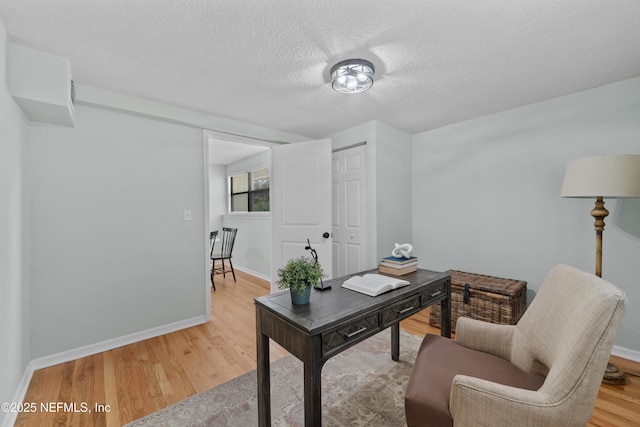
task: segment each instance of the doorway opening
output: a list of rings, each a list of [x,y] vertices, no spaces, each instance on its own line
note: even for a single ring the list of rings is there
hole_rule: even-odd
[[[273,142],[216,131],[203,130],[204,175],[204,215],[206,271],[205,272],[205,307],[207,318],[210,318],[211,287],[210,264],[209,254],[210,248],[209,236],[211,231],[220,230],[224,227],[237,228],[238,232],[234,246],[234,267],[260,278],[270,280],[271,218],[268,212],[230,213],[231,191],[229,177],[241,171],[271,167],[271,148],[279,144]],[[253,240],[261,242],[257,247]]]

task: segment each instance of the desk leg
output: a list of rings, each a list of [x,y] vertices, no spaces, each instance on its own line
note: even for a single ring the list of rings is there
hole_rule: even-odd
[[[399,346],[400,342],[399,331],[399,321],[390,326],[391,332],[391,354],[392,360],[397,361],[399,360]]]
[[[270,412],[271,408],[270,395],[270,365],[269,342],[269,337],[262,334],[261,327],[261,309],[256,305],[256,327],[257,361],[257,392],[258,414],[258,423],[259,427],[267,427],[271,426],[271,416]]]
[[[441,301],[441,336],[448,337],[446,338],[451,338],[451,296],[450,292],[448,298]]]
[[[321,385],[321,372],[323,364],[321,360],[321,351],[319,338],[317,339],[311,338],[310,359],[304,361],[304,409],[305,427],[322,427],[322,408]]]

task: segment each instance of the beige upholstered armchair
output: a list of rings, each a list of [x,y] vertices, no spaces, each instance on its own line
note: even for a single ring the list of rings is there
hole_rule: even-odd
[[[426,426],[533,426],[550,427],[585,426],[590,419],[600,385],[624,310],[624,293],[613,285],[596,276],[566,265],[558,265],[551,270],[533,301],[517,325],[497,325],[466,318],[458,319],[455,342],[437,335],[427,335],[420,348],[406,392],[405,401],[406,420],[409,427]]]

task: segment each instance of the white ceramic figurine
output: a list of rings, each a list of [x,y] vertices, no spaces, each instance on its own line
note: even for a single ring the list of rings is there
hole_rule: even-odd
[[[411,256],[411,252],[413,251],[413,247],[411,244],[407,243],[401,245],[397,243],[395,243],[395,247],[392,251],[392,256],[398,258],[403,258],[409,259]]]

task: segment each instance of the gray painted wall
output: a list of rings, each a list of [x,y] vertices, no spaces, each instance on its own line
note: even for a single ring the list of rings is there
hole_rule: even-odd
[[[29,313],[30,297],[29,248],[30,235],[28,218],[30,213],[29,198],[28,126],[25,118],[8,91],[6,81],[6,63],[7,41],[5,28],[0,21],[0,264],[0,402],[12,402],[23,373],[31,357],[29,329],[30,325]],[[0,412],[0,425],[8,414]]]
[[[421,267],[442,270],[450,268],[527,280],[531,290],[537,290],[549,269],[557,263],[566,263],[590,272],[595,269],[595,234],[590,213],[594,201],[583,199],[562,199],[560,193],[566,163],[571,159],[594,154],[640,153],[640,77],[591,90],[413,135],[413,234]],[[640,285],[640,199],[605,201],[610,213],[604,233],[603,277],[622,288],[628,294],[628,307],[616,342],[618,346],[640,351]]]
[[[32,227],[34,239],[32,273],[33,358],[44,356],[204,315],[205,305],[203,294],[205,265],[202,251],[205,244],[204,218],[203,141],[201,130],[189,127],[83,106],[76,106],[75,128],[32,125],[30,139],[30,157],[32,169]],[[192,209],[193,221],[183,221],[184,208]]]

